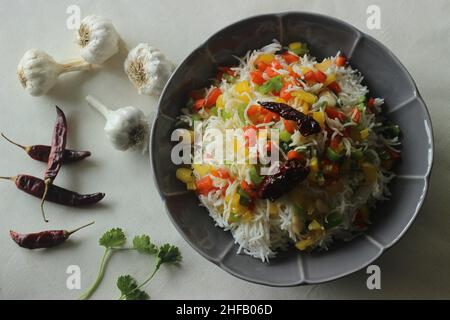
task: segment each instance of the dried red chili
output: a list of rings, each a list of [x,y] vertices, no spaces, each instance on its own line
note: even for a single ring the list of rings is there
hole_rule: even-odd
[[[274,102],[258,102],[262,107],[272,112],[277,114],[287,120],[293,120],[297,122],[300,133],[304,136],[306,136],[319,133],[321,130],[320,124],[314,119],[310,115],[306,115],[300,112],[287,104]]]
[[[46,200],[48,201],[67,206],[76,207],[91,205],[100,201],[105,197],[105,193],[81,194],[59,187],[53,184],[48,186]],[[13,181],[18,189],[38,198],[43,198],[45,187],[45,181],[39,178],[27,175],[18,175],[14,177],[0,177],[0,179],[5,179]]]
[[[67,240],[73,233],[93,224],[94,222],[90,223],[78,228],[71,231],[63,230],[51,230],[34,233],[24,234],[20,234],[14,231],[10,230],[10,235],[13,241],[17,243],[19,246],[27,249],[31,249],[50,248],[61,244]]]
[[[43,145],[39,145],[25,146],[17,143],[13,141],[7,137],[2,133],[0,133],[3,138],[22,149],[33,159],[38,161],[47,163],[50,155],[51,146]],[[84,159],[90,156],[92,152],[86,151],[81,151],[66,149],[63,156],[62,163],[66,164],[79,161]]]
[[[46,218],[43,206],[45,201],[46,195],[48,191],[49,185],[51,185],[56,177],[61,167],[64,155],[66,145],[67,137],[67,131],[68,131],[66,118],[62,110],[56,105],[57,117],[52,137],[52,142],[49,157],[47,164],[47,168],[44,177],[45,187],[41,202],[41,209],[42,215],[45,221],[48,222]]]
[[[269,199],[273,201],[285,194],[291,190],[299,183],[306,178],[309,173],[309,168],[305,167],[301,161],[297,159],[291,159],[280,165],[279,172],[273,175],[265,176],[259,188],[258,192],[258,196],[263,199]]]

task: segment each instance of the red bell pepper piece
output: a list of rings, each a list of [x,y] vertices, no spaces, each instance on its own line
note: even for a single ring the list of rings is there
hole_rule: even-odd
[[[259,70],[254,71],[250,72],[250,78],[252,82],[258,85],[262,85],[266,81],[263,77],[263,73]]]
[[[207,97],[206,96],[205,107],[208,108],[209,108],[215,105],[218,98],[222,93],[222,92],[219,88],[215,87],[209,92],[209,93]]]
[[[327,77],[327,75],[321,71],[319,70],[317,70],[314,74],[316,81],[320,83],[324,83],[326,81]]]
[[[335,82],[330,83],[328,86],[328,88],[332,90],[333,92],[337,94],[341,92],[341,88],[338,83],[334,81]]]

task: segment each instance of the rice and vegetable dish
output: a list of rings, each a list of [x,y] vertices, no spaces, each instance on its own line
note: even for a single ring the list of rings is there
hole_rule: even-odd
[[[319,62],[309,52],[306,43],[294,42],[285,47],[275,41],[259,50],[251,51],[238,60],[237,66],[219,67],[217,76],[208,87],[191,92],[179,120],[192,131],[198,120],[203,133],[200,149],[208,156],[215,137],[207,132],[208,128],[224,134],[229,129],[235,129],[243,134],[246,149],[234,139],[233,152],[245,149],[245,162],[215,160],[213,156],[206,162],[181,167],[176,171],[177,178],[186,184],[187,189],[195,192],[217,226],[231,232],[241,252],[266,262],[275,256],[277,251],[285,249],[291,244],[302,251],[328,248],[334,239],[348,239],[367,228],[370,223],[370,214],[378,201],[389,198],[388,184],[393,178],[392,166],[400,157],[400,128],[383,117],[383,99],[371,96],[367,87],[362,84],[362,75],[350,66],[346,58],[338,52],[334,57],[326,58]],[[253,156],[247,150],[252,143],[251,133],[258,134],[264,130],[267,140],[264,150],[279,157],[278,171],[263,175],[262,170],[272,165],[248,160]],[[269,134],[263,129],[276,129],[279,136]]]

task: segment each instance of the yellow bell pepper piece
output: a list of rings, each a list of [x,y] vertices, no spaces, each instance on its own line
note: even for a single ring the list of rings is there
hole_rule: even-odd
[[[248,210],[247,211],[246,210],[242,216],[242,218],[244,222],[248,222],[252,220],[253,216],[253,215],[252,211]]]
[[[310,104],[305,101],[304,101],[302,105],[302,111],[306,116],[309,112],[310,108]]]
[[[269,212],[270,217],[271,216],[275,216],[279,214],[279,210],[277,204],[273,203],[274,202],[269,202],[268,208]]]
[[[324,72],[329,68],[332,63],[333,62],[329,59],[324,59],[321,63],[317,63],[315,66],[315,68],[323,72]]]
[[[238,193],[234,193],[233,197],[232,195],[230,206],[231,212],[233,215],[237,215],[242,217],[248,210],[248,208],[244,206],[239,203],[240,199],[240,195]]]
[[[300,218],[299,214],[295,213],[292,216],[291,222],[291,226],[292,230],[295,234],[300,235],[300,234],[304,227],[304,223],[303,219]]]
[[[319,169],[318,164],[318,159],[315,157],[313,157],[310,162],[310,168],[311,172],[316,173],[317,173]]]
[[[317,230],[321,230],[323,228],[320,223],[317,220],[313,220],[308,226],[308,230],[313,231]]]
[[[306,67],[301,66],[300,69],[302,74],[304,75],[310,71],[311,71],[311,69]]]
[[[236,215],[241,216],[244,214],[247,209],[247,208],[243,206],[238,204],[237,206],[232,206],[231,208],[231,212]]]
[[[236,193],[233,196],[231,203],[231,207],[233,207],[231,208],[239,206],[240,195]]]
[[[210,165],[198,164],[192,164],[192,168],[202,177],[210,173],[211,169],[211,167]]]
[[[219,109],[220,109],[224,108],[225,104],[224,99],[222,93],[217,99],[216,103],[216,107]]]
[[[274,60],[274,56],[273,54],[263,53],[262,55],[261,53],[255,61],[255,64],[259,63],[257,62],[262,62],[268,64],[269,64]]]
[[[327,86],[333,82],[336,81],[336,75],[334,74],[330,74],[326,76],[328,77],[327,78],[325,82],[324,81],[324,86]]]
[[[249,84],[248,81],[241,81],[235,85],[235,91],[240,94],[245,93],[250,93],[250,91],[251,89]]]
[[[322,128],[324,128],[325,124],[325,119],[324,112],[320,111],[316,112],[313,112],[312,115],[315,120],[319,123]]]
[[[369,136],[369,129],[367,128],[360,131],[360,136],[362,140],[366,140]]]
[[[244,103],[248,104],[249,100],[250,102],[250,97],[249,99],[248,95],[242,95],[238,96],[238,99]]]
[[[306,92],[302,90],[298,90],[291,93],[291,95],[299,97],[299,98],[308,103],[311,104],[315,103],[318,99],[317,96],[308,92]]]
[[[178,168],[176,171],[176,175],[177,179],[186,184],[192,182],[194,182],[194,177],[192,173],[192,170],[187,168]]]
[[[293,42],[288,45],[289,50],[293,51],[300,50],[302,48],[303,44],[300,42]]]
[[[189,182],[185,185],[187,186],[187,190],[196,190],[196,186],[195,182]]]
[[[274,102],[281,103],[286,103],[286,100],[282,99],[284,98],[276,97],[274,100]]]
[[[302,251],[303,251],[313,244],[315,242],[310,238],[302,240],[301,240],[296,243],[296,248]]]
[[[370,184],[376,182],[377,180],[377,169],[375,165],[371,163],[367,162],[364,162],[361,164],[361,168],[365,176],[366,180],[366,182]]]

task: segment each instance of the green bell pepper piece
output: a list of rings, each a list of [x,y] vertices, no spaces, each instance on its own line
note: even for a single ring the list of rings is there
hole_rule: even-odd
[[[341,159],[341,155],[332,149],[333,148],[328,147],[326,151],[327,152],[327,156],[330,161],[337,162]]]
[[[210,111],[211,115],[216,116],[218,116],[218,108],[215,106],[211,108]]]
[[[244,115],[246,107],[247,107],[247,104],[242,104],[238,106],[237,111],[238,109],[238,114],[240,119],[245,122],[245,115]]]
[[[273,92],[278,92],[282,89],[283,85],[281,74],[280,76],[276,76],[268,80],[262,85],[259,88],[259,92],[261,92],[263,94],[267,94],[270,92],[275,91]]]
[[[342,215],[338,213],[334,212],[335,213],[330,213],[326,218],[325,224],[324,225],[325,229],[330,229],[337,226],[342,223],[343,219]]]
[[[358,149],[353,149],[351,153],[351,158],[355,160],[361,160],[363,157],[364,156],[362,150]]]
[[[237,191],[240,196],[239,201],[240,204],[247,207],[249,206],[251,202],[251,198],[250,198],[249,194],[240,187],[238,187]]]
[[[279,135],[279,139],[284,142],[289,142],[291,139],[291,135],[288,131],[284,130],[280,131]]]
[[[263,179],[264,178],[259,175],[255,166],[252,166],[249,171],[250,178],[252,182],[255,186],[259,186],[263,180]]]

